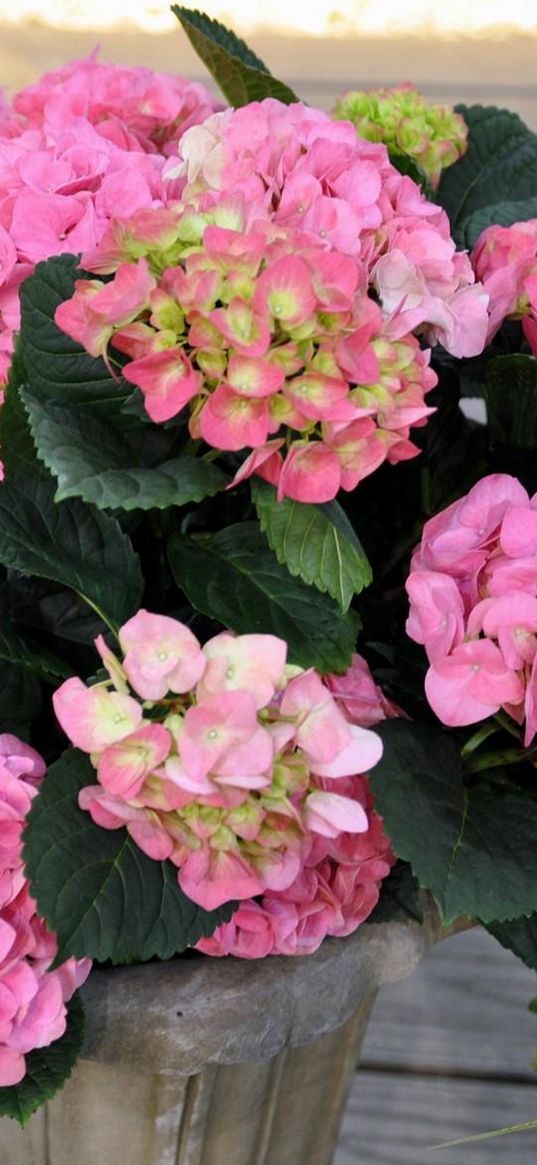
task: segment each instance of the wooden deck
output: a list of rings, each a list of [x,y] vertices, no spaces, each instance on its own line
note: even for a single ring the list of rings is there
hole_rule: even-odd
[[[537,1076],[530,1064],[537,1051],[537,1016],[528,1011],[528,1002],[537,992],[537,977],[482,931],[469,931],[438,945],[415,974],[401,983],[383,988],[376,1002],[362,1054],[362,1065],[351,1090],[334,1165],[509,1165],[537,1165],[537,1129],[481,1143],[430,1152],[430,1145],[537,1118]]]

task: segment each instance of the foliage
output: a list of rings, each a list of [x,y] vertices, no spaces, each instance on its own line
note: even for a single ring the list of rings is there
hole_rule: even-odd
[[[415,317],[409,306],[386,311],[388,247],[363,293],[356,290],[368,247],[357,253],[355,199],[363,192],[353,183],[338,228],[349,231],[335,265],[323,216],[335,188],[323,194],[315,247],[283,223],[275,173],[267,176],[254,213],[278,215],[278,242],[252,273],[228,263],[227,242],[250,197],[250,175],[237,175],[247,186],[218,209],[218,181],[159,248],[127,234],[117,244],[125,263],[134,256],[149,290],[141,311],[126,311],[121,347],[97,343],[93,332],[86,349],[54,322],[59,305],[75,304],[75,313],[93,294],[113,298],[118,268],[81,269],[79,254],[61,254],[39,263],[21,286],[22,319],[0,419],[4,479],[0,484],[0,728],[39,747],[48,764],[48,774],[35,797],[24,835],[26,872],[42,917],[59,938],[56,965],[84,956],[114,964],[170,957],[233,931],[241,912],[235,900],[204,910],[178,887],[176,861],[147,856],[124,825],[100,824],[78,805],[106,746],[63,752],[66,744],[52,711],[52,693],[60,684],[127,703],[127,649],[120,638],[137,613],[160,617],[205,641],[223,631],[285,639],[291,685],[296,669],[314,669],[350,718],[355,704],[384,743],[368,784],[364,777],[353,823],[363,821],[371,791],[397,858],[369,922],[421,921],[421,890],[432,892],[444,922],[467,916],[481,921],[504,946],[537,969],[537,765],[531,734],[524,738],[507,696],[476,730],[467,717],[441,727],[428,698],[424,644],[430,648],[429,671],[438,664],[424,629],[407,633],[408,601],[404,589],[426,522],[467,494],[480,479],[514,475],[530,494],[537,489],[537,302],[532,304],[534,271],[524,272],[517,293],[485,343],[460,341],[467,320],[487,325],[467,257],[455,268],[444,216],[428,208],[425,223],[448,254],[445,298],[429,289]],[[484,229],[536,220],[537,138],[513,112],[480,106],[458,107],[469,129],[467,153],[445,171],[434,195],[409,159],[393,153],[393,162],[447,212],[456,243],[475,248]],[[297,100],[237,36],[196,10],[174,7],[179,23],[226,96],[237,108],[270,97],[272,117]],[[278,797],[289,820],[295,813],[309,731],[306,712],[274,714],[287,697],[282,671],[262,703],[263,731],[255,720],[262,754],[268,723],[279,743],[269,792],[257,781],[268,836]],[[76,997],[62,1040],[29,1055],[23,1084],[0,1089],[0,1113],[24,1121],[68,1076],[79,1050],[83,1026]],[[145,731],[168,739],[158,790],[150,785],[145,806],[149,818],[166,792],[181,805],[185,782],[177,751],[199,677],[154,696],[139,691]],[[166,290],[169,270],[179,269],[181,279],[199,266],[203,232],[210,225],[217,259],[206,246],[201,287],[221,286],[201,325],[176,309],[172,327]],[[236,286],[273,314],[259,367],[251,368],[250,347],[232,386],[223,383],[241,365],[245,316],[233,317]],[[177,360],[162,389],[140,371],[137,344],[151,332],[151,358]],[[214,828],[216,852],[226,852],[227,826],[215,826],[215,802],[201,800],[195,824],[205,841]],[[284,777],[287,723],[301,718],[301,762],[293,761]],[[525,573],[534,570],[537,536],[530,521],[536,505],[526,496],[529,547],[518,551]],[[468,419],[459,406],[462,397],[483,397],[488,414],[482,423]],[[529,655],[516,670],[524,673],[527,721],[536,720]],[[266,417],[261,439],[232,440],[250,409],[250,430]],[[333,756],[312,762],[313,782],[329,784]],[[237,813],[236,835],[256,844],[255,823]],[[327,122],[347,159],[349,129]],[[352,409],[360,410],[348,446],[340,436]],[[270,903],[253,900],[249,908],[271,926]],[[227,444],[214,398],[238,411],[225,416]],[[217,322],[223,328],[215,351],[204,346]],[[202,784],[210,769],[186,773]],[[94,641],[104,666],[95,676]],[[188,365],[194,387],[182,397]],[[497,520],[486,547],[500,538]],[[452,283],[464,306],[453,308]]]
[[[69,1077],[81,1051],[84,1032],[84,1009],[79,995],[75,994],[68,1007],[67,1030],[61,1038],[49,1045],[32,1051],[26,1058],[26,1075],[19,1085],[0,1088],[0,1117],[10,1117],[24,1127],[36,1110],[59,1091]]]
[[[34,886],[39,910],[59,939],[56,967],[72,955],[120,964],[146,961],[152,958],[167,959],[197,942],[233,913],[233,902],[210,914],[186,898],[178,886],[176,869],[168,862],[155,862],[145,856],[123,828],[109,832],[98,827],[78,805],[78,791],[94,779],[89,759],[71,749],[49,769],[45,785],[28,818],[24,855],[27,872]]]

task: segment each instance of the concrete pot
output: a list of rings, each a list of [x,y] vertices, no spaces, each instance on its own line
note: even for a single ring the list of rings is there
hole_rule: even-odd
[[[63,1091],[22,1130],[10,1120],[0,1120],[0,1165],[329,1165],[336,1146],[341,1115],[356,1066],[371,1007],[379,986],[407,976],[420,962],[439,932],[432,915],[422,928],[408,922],[363,926],[351,938],[327,940],[314,956],[298,958],[271,957],[259,962],[203,957],[95,972],[83,991],[87,1007],[87,1033],[83,1057]]]

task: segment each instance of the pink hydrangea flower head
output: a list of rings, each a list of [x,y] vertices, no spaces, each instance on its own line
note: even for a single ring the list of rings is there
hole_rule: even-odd
[[[331,762],[351,741],[350,727],[335,703],[329,691],[317,674],[311,670],[290,680],[284,692],[281,703],[282,716],[292,716],[297,724],[295,738],[298,745],[308,755],[309,759],[322,764]]]
[[[455,581],[448,575],[433,571],[414,570],[408,578],[406,588],[411,604],[411,612],[406,626],[407,633],[413,640],[424,645],[431,663],[436,658],[448,654],[452,648],[462,642],[464,637],[464,607],[462,597]]]
[[[525,721],[525,744],[530,745],[537,729],[533,691],[537,645],[537,506],[517,480],[509,475],[495,474],[482,479],[465,496],[425,523],[421,544],[414,553],[407,587],[411,607],[406,629],[410,637],[424,646],[431,664],[425,680],[425,691],[430,705],[442,722],[450,726],[473,724],[503,709],[518,723]]]
[[[372,727],[384,719],[400,715],[400,710],[388,699],[374,680],[367,662],[360,656],[355,654],[352,658],[351,667],[342,675],[332,675],[325,678],[325,683],[350,722],[365,728]]]
[[[382,743],[379,736],[368,729],[351,723],[349,743],[338,750],[337,755],[331,761],[325,762],[310,758],[311,771],[318,777],[331,780],[351,776],[358,772],[362,773],[367,772],[377,764],[382,754]]]
[[[193,778],[202,777],[211,772],[216,776],[231,776],[235,784],[242,784],[242,778],[249,780],[265,773],[272,761],[272,747],[269,735],[259,727],[256,712],[256,701],[249,692],[242,690],[223,691],[209,694],[193,708],[186,712],[179,742],[181,758],[187,771]]]
[[[123,370],[124,378],[139,387],[143,393],[146,410],[152,421],[161,422],[168,420],[179,412],[199,392],[200,382],[200,373],[195,371],[181,347],[172,347],[140,357],[129,364]]]
[[[338,455],[323,442],[305,442],[295,441],[288,452],[278,479],[278,501],[286,497],[299,501],[310,503],[321,503],[331,500],[337,493],[341,484],[341,470]]]
[[[306,819],[309,829],[314,833],[329,837],[337,837],[343,831],[353,833],[359,833],[368,829],[368,822],[367,815],[361,805],[340,794],[320,790],[309,794],[306,800]]]
[[[0,734],[0,1088],[19,1084],[25,1075],[27,1054],[60,1038],[66,1030],[66,1004],[90,971],[91,961],[70,959],[56,971],[49,970],[57,949],[56,941],[37,914],[24,871],[22,859],[22,834],[27,816],[45,770],[44,762],[35,750],[11,734]]]
[[[471,255],[474,270],[490,299],[487,340],[492,340],[505,318],[522,319],[525,333],[533,353],[537,352],[537,338],[535,328],[537,317],[536,277],[537,273],[537,218],[515,223],[510,227],[490,226],[481,233]]]
[[[520,703],[524,695],[524,688],[521,681],[514,671],[506,666],[502,653],[495,644],[487,640],[479,640],[458,645],[449,655],[435,659],[426,675],[425,688],[428,701],[442,722],[451,726],[473,724],[498,711],[503,705]]]
[[[293,882],[285,890],[265,891],[261,899],[242,901],[229,923],[220,926],[213,935],[198,942],[197,948],[207,954],[219,957],[230,954],[240,958],[263,958],[270,954],[303,955],[314,953],[327,935],[344,935],[352,933],[371,912],[376,904],[382,879],[387,875],[394,860],[380,820],[374,812],[365,778],[354,778],[345,792],[367,818],[367,830],[355,833],[338,831],[336,838],[317,833],[309,854]]]
[[[165,761],[170,751],[171,741],[170,734],[163,725],[156,723],[145,725],[118,742],[107,747],[100,754],[98,773],[100,784],[111,793],[122,795],[134,799],[149,775]]]
[[[182,133],[214,112],[215,104],[203,85],[143,69],[101,64],[94,56],[46,74],[35,84],[16,94],[11,105],[3,107],[0,123],[0,384],[6,382],[13,348],[12,335],[19,326],[19,291],[22,280],[32,272],[35,262],[63,253],[92,252],[104,237],[115,260],[132,262],[146,253],[129,247],[129,239],[115,228],[115,221],[152,210],[152,223],[168,212],[167,205],[178,193],[163,175],[167,154],[176,152]],[[90,311],[90,304],[81,291],[77,303],[58,315],[59,324],[97,356],[102,354],[107,343]],[[175,226],[170,243],[177,245]],[[107,273],[106,261],[100,273]]]
[[[180,693],[186,692],[197,683],[205,669],[206,661],[197,639],[187,627],[166,616],[156,615],[142,609],[121,628],[120,644],[124,653],[123,667],[130,683],[138,695],[149,700],[157,700],[165,697],[169,691]]]
[[[72,299],[59,304],[55,313],[55,321],[58,327],[82,346],[93,356],[105,355],[109,341],[113,334],[113,327],[97,312],[93,310],[93,305],[105,285],[96,280],[77,280],[75,284],[75,294]]]
[[[198,695],[239,689],[249,692],[254,698],[259,709],[270,702],[282,679],[287,655],[287,644],[276,636],[254,634],[235,636],[223,631],[204,645],[203,654],[208,662],[197,688]]]
[[[338,845],[343,829],[349,838],[368,831],[371,825],[361,797],[355,798],[355,782],[378,762],[382,751],[380,738],[370,730],[348,720],[319,674],[286,664],[286,643],[272,635],[236,635],[223,631],[202,648],[185,626],[174,619],[142,610],[118,630],[124,659],[119,661],[99,639],[96,645],[107,667],[108,679],[88,690],[79,679],[62,686],[55,698],[61,721],[74,743],[89,753],[98,781],[80,792],[79,803],[102,829],[126,829],[141,850],[156,860],[170,859],[176,866],[181,887],[193,900],[208,910],[228,900],[287,891],[322,838],[324,845]],[[110,740],[110,708],[127,699],[139,709],[133,724],[114,726],[115,738]],[[90,727],[68,707],[71,690],[75,701],[82,700],[82,712],[90,692]],[[95,727],[101,714],[104,725]]]
[[[75,746],[89,753],[96,753],[128,736],[140,726],[142,719],[142,711],[139,704],[130,696],[110,691],[103,685],[98,685],[88,688],[79,678],[73,677],[64,682],[54,695],[53,699],[54,711],[61,726]]]
[[[483,347],[488,327],[487,294],[477,282],[467,256],[456,252],[445,213],[424,198],[419,188],[391,166],[383,145],[358,140],[352,127],[299,104],[288,106],[272,99],[213,116],[209,123],[191,128],[180,143],[178,165],[169,160],[162,178],[169,195],[110,222],[82,258],[87,271],[114,276],[93,298],[111,309],[95,323],[95,303],[87,290],[76,293],[57,318],[70,334],[111,358],[114,346],[128,357],[122,375],[142,390],[147,414],[161,424],[188,407],[190,435],[215,449],[246,454],[235,482],[256,472],[278,487],[278,497],[319,504],[355,487],[386,460],[393,464],[419,454],[409,430],[425,424],[432,411],[424,399],[436,383],[428,349],[423,351],[414,332],[460,356],[476,355]],[[119,322],[116,311],[133,303],[132,290],[114,286],[126,267],[144,262],[156,284],[135,318]]]

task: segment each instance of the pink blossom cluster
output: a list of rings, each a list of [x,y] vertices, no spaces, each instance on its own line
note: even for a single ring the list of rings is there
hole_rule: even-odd
[[[425,682],[426,697],[440,721],[450,726],[474,724],[503,709],[519,724],[525,723],[525,744],[530,746],[537,730],[537,494],[530,498],[520,483],[510,475],[496,474],[481,479],[468,494],[425,523],[421,542],[414,554],[406,588],[411,602],[407,630],[411,638],[425,646],[430,665]]]
[[[245,208],[235,201],[240,230],[192,222],[192,212],[180,217],[169,208],[156,218],[143,212],[122,227],[112,223],[99,246],[83,263],[91,269],[117,267],[113,281],[78,280],[74,296],[57,308],[56,323],[93,354],[114,358],[110,343],[131,357],[123,369],[124,378],[141,389],[150,419],[162,423],[190,406],[190,433],[218,450],[252,450],[236,476],[238,481],[255,471],[278,486],[278,494],[309,503],[331,500],[341,488],[351,490],[387,458],[391,463],[414,456],[419,450],[409,439],[410,426],[423,425],[431,411],[423,397],[437,382],[428,356],[412,333],[395,339],[383,319],[381,309],[366,293],[360,262],[355,257],[327,251],[291,229],[266,224],[247,230]],[[187,250],[182,260],[158,273],[167,260],[155,253],[155,229],[168,253]],[[134,262],[120,262],[124,252],[135,245],[146,252]],[[194,246],[193,230],[201,231]]]
[[[162,175],[166,154],[175,149],[182,132],[214,111],[216,107],[205,86],[142,68],[135,69],[102,64],[92,57],[43,76],[38,83],[19,92],[11,103],[0,108],[0,385],[6,381],[13,349],[13,335],[20,325],[19,291],[22,281],[31,273],[36,262],[64,252],[78,253],[96,245],[112,215],[130,215],[141,207],[160,206],[167,200]]]
[[[124,826],[143,851],[156,860],[170,859],[178,868],[178,881],[187,896],[209,910],[227,901],[248,899],[268,891],[286,890],[295,882],[318,838],[336,842],[342,833],[353,835],[367,833],[370,819],[359,796],[349,795],[349,779],[372,768],[383,750],[378,735],[349,721],[317,672],[286,666],[286,644],[275,636],[219,634],[202,647],[191,631],[178,620],[141,610],[120,629],[119,642],[123,656],[121,662],[99,637],[95,642],[107,672],[106,680],[88,687],[78,678],[67,679],[53,698],[57,719],[74,745],[90,755],[99,782],[80,791],[80,803],[104,829]]]
[[[217,113],[186,133],[180,143],[178,165],[170,158],[165,167],[166,176],[180,176],[187,183],[181,194],[184,203],[204,211],[242,192],[247,202],[251,222],[268,221],[303,232],[326,249],[360,258],[365,283],[374,291],[391,326],[390,337],[399,338],[414,330],[424,334],[428,343],[440,342],[455,356],[477,355],[484,346],[487,327],[487,296],[476,279],[467,253],[456,252],[446,212],[426,199],[418,185],[393,167],[384,144],[357,139],[355,126],[298,103],[288,107],[271,98],[239,109]]]
[[[537,217],[508,227],[493,225],[485,229],[479,237],[471,255],[474,270],[490,297],[488,340],[492,339],[505,318],[521,319],[524,333],[533,353],[537,355]]]
[[[487,297],[476,281],[467,255],[456,252],[445,213],[424,198],[418,186],[391,166],[384,146],[357,140],[352,126],[299,104],[289,106],[270,100],[215,114],[183,135],[179,162],[170,157],[164,168],[169,206],[116,217],[98,244],[83,255],[82,266],[95,275],[114,275],[113,281],[78,280],[73,298],[58,308],[55,322],[89,351],[112,362],[114,347],[129,357],[122,374],[142,391],[148,416],[161,423],[189,406],[191,435],[220,450],[248,452],[237,480],[256,472],[278,486],[279,496],[307,502],[329,501],[341,489],[351,490],[386,459],[395,464],[420,452],[409,436],[411,427],[423,425],[431,411],[424,397],[436,383],[428,349],[422,349],[414,332],[462,357],[482,351],[487,329]]]
[[[326,936],[342,937],[351,933],[367,918],[377,904],[382,879],[388,874],[394,859],[379,816],[374,812],[367,776],[356,776],[342,781],[337,787],[360,804],[368,815],[369,829],[363,833],[341,832],[337,838],[314,836],[310,851],[296,879],[287,889],[265,892],[259,901],[251,899],[241,903],[230,921],[220,926],[210,937],[199,940],[196,948],[211,956],[233,955],[244,958],[261,958],[270,954],[303,955],[314,953]],[[327,677],[324,682],[350,721],[362,727],[374,725],[386,718],[400,715],[400,710],[390,703],[374,682],[365,660],[355,654],[351,666],[345,675]]]
[[[18,1084],[25,1076],[25,1055],[56,1040],[64,1034],[66,1026],[66,1004],[88,975],[91,964],[89,960],[69,959],[53,972],[48,969],[57,952],[56,940],[37,913],[24,872],[21,853],[21,833],[34,796],[45,771],[44,761],[35,750],[11,734],[1,734],[0,739],[0,1087]]]

